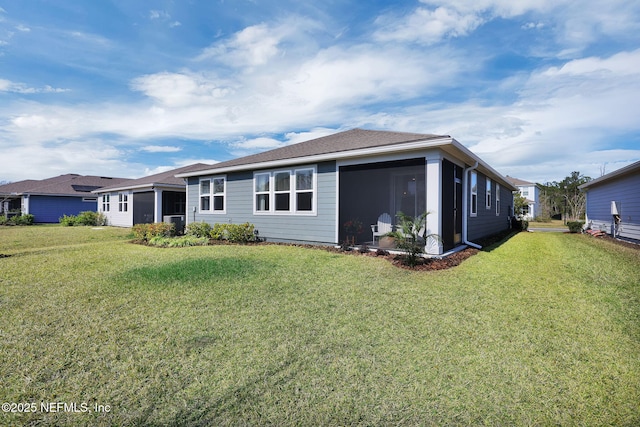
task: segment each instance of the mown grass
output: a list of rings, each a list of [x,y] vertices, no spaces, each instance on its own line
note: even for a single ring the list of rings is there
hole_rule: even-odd
[[[39,228],[43,246],[38,250],[30,227],[25,229],[25,245],[16,244],[20,231],[0,229],[0,253],[15,255],[0,259],[0,401],[5,402],[84,402],[111,406],[108,413],[69,413],[0,414],[0,424],[83,425],[617,425],[640,425],[640,252],[582,235],[523,233],[444,272],[414,272],[398,269],[384,260],[287,246],[222,246],[163,249],[127,244],[122,230],[104,230],[104,241],[92,241],[89,231],[63,230],[78,233],[76,244],[58,235],[58,228]]]

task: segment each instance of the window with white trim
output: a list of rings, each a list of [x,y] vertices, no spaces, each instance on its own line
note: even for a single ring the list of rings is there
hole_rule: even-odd
[[[108,194],[103,194],[102,199],[102,211],[105,212],[109,212],[110,210],[110,194],[106,193]]]
[[[500,214],[500,185],[498,184],[496,184],[496,216],[499,216]]]
[[[489,209],[491,208],[492,182],[491,181],[487,176],[486,181],[486,208]]]
[[[254,213],[295,214],[311,214],[315,213],[316,187],[316,167],[288,170],[281,170],[270,172],[254,173]]]
[[[201,178],[199,185],[199,202],[200,212],[207,213],[225,213],[226,181],[226,177],[222,176],[223,177],[215,177]]]
[[[275,199],[274,207],[276,211],[285,211],[287,212],[291,210],[291,175],[289,171],[281,171],[279,172],[274,172],[273,176],[274,180],[274,201]]]
[[[256,212],[268,212],[271,210],[270,203],[270,173],[261,173],[254,176],[255,209]]]
[[[119,193],[118,196],[118,208],[119,212],[127,212],[128,210],[128,194],[126,193]]]
[[[472,216],[477,216],[477,192],[478,188],[477,183],[477,172],[471,170],[470,185],[471,190],[470,195],[470,207],[471,205],[470,214]]]
[[[214,212],[224,212],[225,210],[226,181],[225,177],[217,177],[212,179],[213,183],[212,187],[213,209]]]

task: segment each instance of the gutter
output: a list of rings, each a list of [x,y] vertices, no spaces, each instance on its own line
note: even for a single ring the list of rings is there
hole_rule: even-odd
[[[476,160],[474,165],[464,169],[463,176],[463,204],[462,233],[462,237],[463,243],[469,246],[473,247],[481,250],[482,246],[472,242],[468,241],[468,221],[469,199],[468,194],[469,180],[468,173],[476,169],[479,164]]]

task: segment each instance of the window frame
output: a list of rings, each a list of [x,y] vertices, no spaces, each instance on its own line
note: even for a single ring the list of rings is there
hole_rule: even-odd
[[[253,175],[253,189],[252,193],[253,197],[253,211],[254,215],[277,215],[300,216],[317,216],[317,166],[313,165],[288,169],[280,169],[265,171],[256,171]],[[310,188],[298,188],[298,174],[311,171]],[[283,188],[277,189],[276,177],[287,172],[289,176],[289,186],[288,190]],[[288,209],[278,209],[277,195],[288,194]],[[304,194],[310,194],[310,209],[301,209],[300,196]],[[268,183],[266,190],[258,191],[258,181],[261,177],[267,177]],[[263,198],[266,196],[267,209],[260,209],[258,204],[259,196]]]
[[[478,212],[477,205],[478,194],[477,187],[477,171],[471,171],[471,175],[469,179],[470,196],[470,206],[469,213],[471,217],[476,217]]]
[[[105,212],[110,212],[110,193],[106,193],[102,195],[102,211]]]
[[[497,182],[496,184],[496,216],[499,216],[500,214],[500,186]]]
[[[485,205],[487,210],[491,209],[492,188],[492,182],[490,178],[486,176],[485,189]]]
[[[199,191],[198,198],[198,212],[204,214],[226,214],[226,206],[227,182],[226,175],[217,175],[215,176],[200,177],[198,184]],[[222,191],[218,191],[215,181],[222,180]],[[216,209],[217,204],[216,199],[222,198],[222,209]],[[203,182],[208,182],[208,191],[203,191]],[[203,209],[203,201],[207,201],[208,205],[208,209]]]
[[[118,192],[118,212],[128,212],[128,193],[124,192],[120,192],[119,194]]]

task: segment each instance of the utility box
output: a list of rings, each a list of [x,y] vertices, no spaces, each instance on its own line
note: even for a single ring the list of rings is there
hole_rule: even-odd
[[[176,233],[180,233],[179,234],[183,233],[185,221],[184,216],[180,215],[166,215],[164,216],[163,217],[163,222],[168,223],[176,225],[175,226]]]

